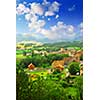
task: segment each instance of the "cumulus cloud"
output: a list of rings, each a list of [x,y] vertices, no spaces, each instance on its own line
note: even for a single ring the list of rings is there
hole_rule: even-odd
[[[63,39],[61,40],[66,39],[73,39],[75,36],[76,35],[74,31],[74,26],[70,25],[67,25],[62,22],[58,22],[56,25],[49,27],[51,28],[47,30],[45,29],[40,29],[40,31],[39,32],[49,39],[54,40]]]
[[[29,4],[30,8],[26,7],[25,6],[26,2],[22,3],[24,4],[19,4],[16,9],[18,15],[19,14],[26,14],[32,12],[30,13],[36,14],[40,16],[44,15],[47,16],[51,16],[55,15],[55,13],[59,11],[60,3],[59,3],[55,1],[52,3],[46,1],[48,0],[43,0],[43,2],[42,3],[38,3],[34,2]],[[58,15],[57,16],[58,18]]]
[[[29,21],[31,17],[31,14],[26,14],[25,17],[26,20]]]
[[[83,38],[83,22],[81,22],[77,27],[77,34],[75,39],[78,40],[82,40]]]
[[[16,13],[20,15],[23,14],[30,12],[30,9],[24,6],[26,5],[22,4],[19,4],[16,9]]]
[[[38,28],[42,28],[46,23],[45,21],[41,19],[42,18],[44,18],[42,16],[45,16],[46,17],[55,15],[55,13],[59,11],[59,8],[60,4],[59,3],[55,1],[51,3],[46,0],[42,0],[44,1],[41,3],[34,2],[30,4],[30,8],[26,7],[26,2],[22,3],[24,4],[19,4],[16,9],[17,13],[17,14],[22,15],[23,13],[27,22],[28,20],[28,26],[30,29],[31,30],[35,29],[37,31]],[[56,18],[55,16],[56,20],[59,16],[60,15],[56,15]],[[50,19],[51,18],[47,18],[49,22]],[[40,17],[38,16],[41,16],[41,18]]]
[[[28,26],[31,32],[31,30],[32,30],[36,31],[41,28],[44,27],[45,23],[46,24],[45,20],[41,20],[38,18],[40,17],[35,14],[29,13],[25,15],[25,18],[28,22]]]
[[[59,11],[59,8],[60,4],[58,2],[54,1],[53,3],[49,5],[48,9],[49,10],[45,12],[45,16],[51,16],[55,15],[56,14],[54,13]]]
[[[41,5],[40,3],[32,3],[31,6],[31,11],[36,14],[41,15],[43,15],[44,11],[44,10]]]
[[[38,20],[38,16],[37,16],[34,14],[28,13],[30,14],[26,14],[25,17],[26,20],[29,21],[33,22]]]
[[[40,20],[36,21],[34,19],[29,23],[28,27],[29,25],[30,30],[33,30],[31,29],[37,30],[41,28],[45,25],[45,21],[44,20]]]
[[[45,14],[45,16],[53,16],[55,13],[51,11],[46,11]]]
[[[50,4],[51,3],[46,0],[43,0],[42,6],[43,5],[45,5],[46,6]]]
[[[55,15],[56,20],[59,16],[60,15],[56,14],[59,10],[60,5],[59,3],[55,1],[51,3],[46,0],[42,0],[44,1],[42,3],[38,3],[34,2],[29,5],[31,7],[29,8],[25,6],[26,2],[22,4],[19,4],[16,9],[17,13],[17,14],[22,15],[20,14],[24,14],[25,18],[28,23],[28,26],[30,30],[34,30],[35,33],[39,33],[50,39],[54,39],[59,38],[59,39],[67,35],[65,34],[69,31],[70,31],[69,33],[73,32],[72,31],[72,26],[69,30],[67,29],[68,25],[67,27],[63,22],[58,22],[57,25],[52,26],[48,29],[44,29],[44,27],[46,23],[46,21],[42,19],[45,17],[47,17],[48,21],[50,21],[50,17],[49,19],[48,16],[53,16]]]
[[[59,8],[60,4],[58,2],[54,1],[49,8],[50,11],[57,12],[59,11]]]
[[[69,25],[68,24],[67,29],[69,33],[73,33],[74,31],[74,27],[71,25]]]

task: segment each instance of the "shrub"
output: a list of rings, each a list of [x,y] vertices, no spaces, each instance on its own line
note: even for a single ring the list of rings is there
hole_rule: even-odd
[[[69,64],[68,67],[69,72],[73,75],[77,75],[75,74],[80,71],[79,63],[77,62],[73,62]]]
[[[83,100],[83,76],[77,76],[79,77],[75,78],[75,83],[74,84],[75,86],[78,90],[78,92],[80,96],[80,100]]]

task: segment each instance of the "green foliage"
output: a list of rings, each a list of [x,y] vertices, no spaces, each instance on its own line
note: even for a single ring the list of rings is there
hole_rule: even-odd
[[[21,68],[17,66],[16,82],[16,100],[82,100],[82,92],[83,94],[82,89],[83,89],[82,84],[82,80],[83,80],[81,76],[74,78],[73,81],[74,81],[73,86],[70,87],[69,83],[65,80],[56,80],[55,78],[55,80],[51,78],[44,78],[44,76],[39,76],[37,80],[33,81],[30,79],[28,75],[24,72],[23,68]],[[57,74],[61,75],[60,73]]]
[[[66,89],[68,100],[80,100],[80,97],[78,93],[78,89],[74,87],[72,88],[73,87],[70,87],[66,88]]]
[[[19,69],[17,69],[16,80],[16,99],[19,100],[32,100],[30,99],[31,93],[31,88],[32,82],[29,82],[29,78],[28,77],[22,69],[17,70]]]
[[[18,60],[16,61],[20,63],[16,63],[20,65],[17,65],[24,68],[28,68],[26,67],[31,63],[33,63],[36,67],[40,67],[47,68],[50,66],[51,66],[52,62],[55,60],[59,60],[64,59],[62,58],[69,56],[65,54],[51,54],[44,56],[37,54],[33,54],[32,57],[27,57],[23,59],[19,59],[21,60],[19,62]]]
[[[60,49],[61,48],[65,48],[66,50],[66,47],[78,47],[82,48],[83,44],[81,41],[75,41],[71,42],[63,42],[51,43],[52,44],[48,43],[47,43],[42,46],[50,48],[49,49],[49,51],[55,51]]]
[[[45,72],[43,73],[42,71],[37,74],[38,73],[34,71],[34,73],[30,71],[29,74],[36,74],[38,75],[37,80],[32,81],[29,76],[31,75],[25,74],[29,72],[25,72],[27,67],[30,63],[32,63],[37,67],[50,68],[51,65],[54,60],[60,60],[64,58],[69,56],[65,54],[53,54],[45,55],[43,56],[38,54],[34,54],[34,51],[30,50],[19,50],[18,49],[17,54],[23,54],[25,55],[23,59],[18,59],[16,62],[16,100],[83,100],[83,77],[81,76],[75,76],[76,73],[79,72],[80,68],[79,67],[79,63],[73,62],[68,65],[69,72],[76,77],[72,78],[74,77],[69,77],[65,78],[66,76],[65,72],[60,72],[59,70],[55,70],[54,73],[48,74]],[[51,52],[52,51],[57,51],[61,49],[59,48],[63,48],[65,49],[68,47],[78,47],[78,49],[81,49],[82,45],[82,43],[80,42],[74,41],[76,42],[66,42],[68,43],[63,42],[61,43],[45,44],[42,46],[35,47],[34,45],[34,50],[41,50],[39,51],[43,50]],[[26,53],[30,53],[33,55],[27,58]],[[31,46],[31,43],[30,45],[26,45],[26,47],[29,46]],[[81,61],[83,58],[84,57],[80,57]]]
[[[69,57],[68,56],[67,54],[49,54],[47,57],[48,63],[51,65],[54,60],[61,60],[65,57]]]
[[[78,90],[78,92],[80,96],[80,100],[83,100],[83,76],[80,76],[76,78],[75,81],[74,86],[75,84],[75,86]]]
[[[59,69],[55,69],[53,73],[53,74],[57,74],[61,73]]]
[[[26,54],[26,51],[23,51],[23,56],[26,56],[27,52]]]
[[[41,67],[46,68],[50,68],[51,66],[47,63],[41,65],[43,66]]]
[[[69,64],[68,67],[69,72],[73,75],[77,75],[75,74],[80,71],[79,63],[77,62],[73,62]]]
[[[44,44],[41,46],[36,46],[30,43],[31,44],[25,44],[25,49],[27,47],[31,47],[29,46],[33,47],[31,49],[37,50],[40,51],[44,51],[44,50],[48,52],[56,51],[60,50],[60,48],[68,49],[66,48],[71,47],[72,47],[76,49],[77,50],[81,49],[83,47],[83,43],[80,41],[76,41],[72,42],[62,42],[52,43],[48,43]],[[18,50],[17,49],[16,54],[23,54],[23,51],[26,51],[26,53],[31,53],[31,52],[30,48],[29,50]],[[23,43],[22,45],[24,45]]]

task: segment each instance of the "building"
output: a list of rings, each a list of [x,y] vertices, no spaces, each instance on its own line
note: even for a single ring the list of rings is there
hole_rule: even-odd
[[[53,60],[52,67],[55,69],[59,69],[61,72],[64,68],[64,60],[55,60],[54,62]]]
[[[34,70],[35,68],[35,64],[34,66],[31,62],[28,66],[29,71],[30,70]]]

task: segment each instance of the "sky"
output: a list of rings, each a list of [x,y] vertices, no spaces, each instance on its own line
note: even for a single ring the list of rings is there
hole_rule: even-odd
[[[48,40],[52,41],[65,40],[81,40],[83,36],[83,0],[16,0],[16,34],[21,36],[18,36],[18,38],[29,39],[37,40],[41,40],[41,39],[45,41],[45,39]]]

